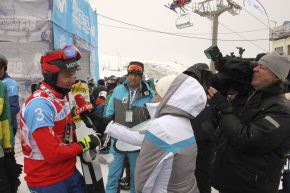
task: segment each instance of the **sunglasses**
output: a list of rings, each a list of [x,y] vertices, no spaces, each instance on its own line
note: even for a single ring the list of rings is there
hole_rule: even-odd
[[[134,73],[140,75],[144,74],[143,73],[143,70],[141,66],[132,64],[133,65],[129,65],[127,70],[129,74],[130,73]]]
[[[75,46],[71,45],[68,45],[56,52],[51,54],[48,54],[42,57],[41,59],[41,63],[47,63],[47,62],[59,59],[65,60],[74,59],[80,59],[81,55],[80,52]]]

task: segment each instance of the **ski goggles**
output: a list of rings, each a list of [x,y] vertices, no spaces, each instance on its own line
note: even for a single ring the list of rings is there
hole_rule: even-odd
[[[74,46],[72,45],[68,45],[58,51],[51,54],[48,54],[42,57],[41,59],[41,63],[46,63],[50,61],[61,59],[65,61],[70,59],[74,59],[79,60],[81,57],[80,51]]]
[[[134,73],[138,75],[142,75],[143,73],[143,68],[141,66],[133,64],[132,64],[128,66],[127,70],[129,74],[132,73]]]

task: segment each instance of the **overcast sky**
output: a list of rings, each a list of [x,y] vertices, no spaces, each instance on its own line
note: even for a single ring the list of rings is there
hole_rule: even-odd
[[[98,29],[99,33],[99,54],[114,55],[147,61],[156,61],[171,62],[176,61],[185,64],[191,65],[198,62],[208,62],[203,52],[207,48],[211,45],[211,41],[206,39],[211,39],[211,21],[192,12],[192,4],[200,1],[193,0],[187,9],[189,10],[192,27],[184,29],[177,29],[175,25],[178,14],[166,8],[164,5],[172,2],[172,0],[90,0],[99,15],[98,19],[99,23]],[[224,54],[228,54],[231,52],[238,54],[237,46],[247,49],[244,54],[245,57],[255,57],[257,53],[264,52],[269,50],[269,41],[265,40],[255,41],[250,42],[245,40],[268,39],[268,21],[266,16],[261,14],[254,9],[246,8],[246,11],[242,10],[239,15],[233,16],[227,12],[223,13],[219,18],[220,25],[219,26],[218,45]],[[282,25],[283,21],[290,21],[290,0],[259,0],[266,10],[269,17],[271,28],[277,21],[277,26]],[[185,35],[193,37],[179,37],[162,33],[148,32],[141,29],[112,20],[110,19],[115,19],[122,22],[159,31]],[[243,0],[235,0],[238,4],[243,5]],[[242,40],[244,41],[221,41],[223,40]]]

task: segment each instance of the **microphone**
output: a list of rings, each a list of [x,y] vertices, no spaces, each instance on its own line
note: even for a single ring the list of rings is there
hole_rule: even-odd
[[[85,98],[80,94],[78,94],[74,96],[75,101],[77,106],[76,110],[76,114],[79,115],[86,125],[87,127],[92,128],[96,131],[98,131],[97,130],[94,124],[90,115],[91,110],[93,110],[93,105],[85,100]]]
[[[76,94],[74,98],[77,106],[78,107],[77,112],[79,114],[89,111],[90,113],[91,109],[92,111],[94,107],[93,106],[90,102],[86,102],[85,98],[80,94]]]
[[[90,102],[86,102],[85,98],[80,94],[78,94],[74,96],[77,105],[76,112],[80,117],[86,125],[88,128],[92,128],[103,136],[106,127],[113,118],[103,117],[97,116],[95,112],[93,111],[94,107],[93,106]]]

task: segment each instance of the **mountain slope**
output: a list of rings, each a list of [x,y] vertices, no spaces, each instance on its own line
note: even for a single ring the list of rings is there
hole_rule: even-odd
[[[137,61],[134,59],[123,58],[119,56],[104,55],[100,55],[99,59],[100,69],[100,77],[102,78],[107,77],[111,75],[120,76],[126,75],[127,71],[127,67],[130,61]],[[183,64],[177,62],[167,63],[161,62],[151,61],[136,60],[145,63],[144,64],[145,68],[144,73],[146,78],[151,78],[158,79],[164,76],[173,74],[177,74],[182,72],[189,67]]]

